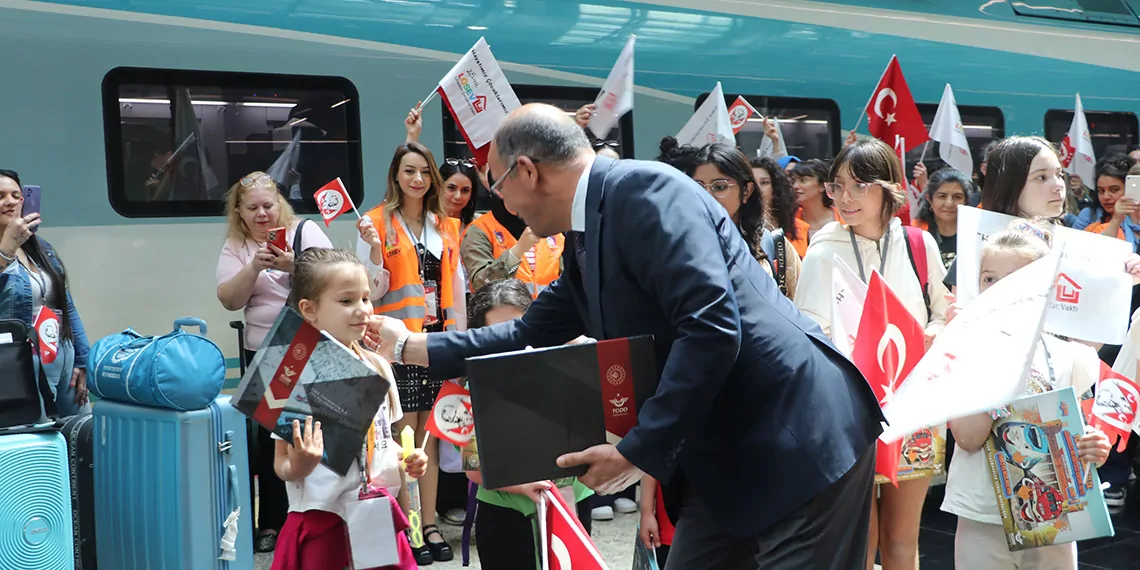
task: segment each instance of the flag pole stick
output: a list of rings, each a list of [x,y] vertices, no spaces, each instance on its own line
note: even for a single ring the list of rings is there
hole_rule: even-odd
[[[363,219],[355,204],[351,196],[348,195],[347,188],[343,183],[343,181],[338,176],[337,181],[341,188],[345,188],[345,193],[355,214],[357,215],[358,219]]]
[[[928,149],[930,145],[930,140],[929,140],[925,142],[919,162],[920,163],[924,162]]]
[[[417,106],[417,111],[421,110],[437,96],[438,91],[434,90]]]

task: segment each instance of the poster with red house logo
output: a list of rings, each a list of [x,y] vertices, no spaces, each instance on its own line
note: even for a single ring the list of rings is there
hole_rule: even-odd
[[[1044,328],[1046,332],[1080,340],[1108,344],[1123,344],[1127,335],[1130,313],[1118,309],[1131,303],[1132,278],[1124,271],[1124,263],[1133,250],[1128,242],[1093,233],[1058,226],[1052,228],[1053,249],[1063,248],[1060,268],[1053,293],[1049,298]],[[961,205],[958,218],[957,287],[959,304],[967,304],[978,295],[979,275],[983,245],[992,234],[1024,225],[1026,221],[1003,214]]]

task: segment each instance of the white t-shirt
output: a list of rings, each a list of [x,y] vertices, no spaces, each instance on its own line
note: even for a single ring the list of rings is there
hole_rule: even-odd
[[[345,506],[351,501],[356,500],[361,487],[361,474],[358,459],[353,461],[346,475],[342,476],[320,463],[309,476],[299,481],[285,482],[289,504],[289,512],[302,512],[313,510],[330,512],[345,518]],[[393,436],[391,425],[402,418],[402,410],[390,366],[376,358],[370,358],[372,362],[391,383],[388,395],[374,419],[376,434],[376,446],[373,452],[371,477],[374,484],[382,485],[394,496],[399,492],[402,482],[402,470],[396,458],[399,447]],[[273,434],[272,439],[282,440],[277,434]]]
[[[968,452],[956,445],[949,470],[942,510],[978,522],[992,524],[1002,524],[984,447],[975,452]],[[1099,359],[1093,347],[1072,341],[1065,341],[1048,334],[1042,334],[1042,341],[1047,348],[1054,372],[1052,380],[1047,367],[1042,343],[1038,344],[1027,386],[1027,395],[1073,386],[1079,396],[1091,387],[1099,376]]]

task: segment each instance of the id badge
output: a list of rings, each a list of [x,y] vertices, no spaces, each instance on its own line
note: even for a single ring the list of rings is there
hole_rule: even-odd
[[[397,548],[395,528],[390,498],[378,491],[365,494],[361,493],[357,501],[350,501],[346,506],[345,519],[348,531],[353,567],[358,568],[375,568],[395,565],[399,564],[399,552]]]
[[[424,326],[437,324],[439,320],[438,300],[437,293],[438,288],[437,283],[433,280],[428,280],[424,282],[425,296],[425,313]]]

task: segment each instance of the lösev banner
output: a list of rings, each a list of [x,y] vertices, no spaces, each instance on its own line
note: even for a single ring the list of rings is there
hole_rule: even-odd
[[[459,126],[473,153],[481,148],[485,156],[486,147],[491,141],[501,121],[512,111],[521,106],[520,102],[484,38],[480,38],[476,43],[439,82],[438,90]]]

